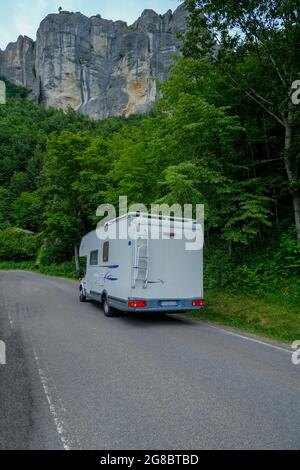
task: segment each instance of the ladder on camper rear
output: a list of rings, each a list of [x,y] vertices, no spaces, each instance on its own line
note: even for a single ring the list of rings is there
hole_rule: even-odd
[[[135,245],[135,250],[133,270],[133,278],[132,287],[135,288],[137,282],[143,282],[143,288],[146,289],[148,285],[149,265],[150,260],[149,245],[149,239],[137,238]]]

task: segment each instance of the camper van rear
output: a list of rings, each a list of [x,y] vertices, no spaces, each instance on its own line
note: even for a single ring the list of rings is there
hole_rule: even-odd
[[[117,311],[160,312],[173,313],[192,310],[198,310],[204,307],[203,276],[203,231],[201,225],[182,219],[173,219],[165,217],[151,217],[141,214],[127,214],[127,215],[111,221],[96,231],[91,232],[83,238],[80,249],[80,257],[86,257],[86,274],[80,285],[80,299],[83,303],[89,298],[103,303],[104,312],[106,316],[113,316]],[[183,227],[185,233],[182,237]]]

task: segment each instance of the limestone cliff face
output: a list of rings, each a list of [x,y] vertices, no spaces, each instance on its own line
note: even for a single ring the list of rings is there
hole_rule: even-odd
[[[183,4],[173,14],[170,10],[164,15],[159,15],[151,10],[145,10],[140,18],[129,28],[126,23],[119,21],[115,22],[102,19],[99,15],[88,18],[80,13],[63,12],[49,15],[43,20],[38,31],[36,43],[25,37],[20,37],[16,43],[9,44],[4,52],[0,51],[0,75],[6,77],[14,83],[22,85],[32,90],[32,97],[44,105],[65,109],[70,107],[95,119],[103,119],[107,117],[120,115],[127,116],[133,113],[143,113],[150,109],[158,95],[155,79],[166,80],[175,55],[179,54],[180,42],[176,33],[185,31],[187,14]]]
[[[14,43],[10,43],[4,52],[0,50],[0,75],[8,79],[13,83],[23,86],[31,90],[35,90],[36,83],[35,61],[35,44],[33,40],[25,36],[19,36],[18,40]]]

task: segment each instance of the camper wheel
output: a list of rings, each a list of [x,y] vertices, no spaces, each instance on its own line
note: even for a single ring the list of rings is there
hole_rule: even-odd
[[[81,303],[83,303],[87,301],[87,300],[86,296],[82,288],[80,288],[80,292],[79,299]]]
[[[114,308],[110,306],[106,297],[103,300],[103,305],[104,315],[107,317],[113,317],[115,316],[115,312]]]

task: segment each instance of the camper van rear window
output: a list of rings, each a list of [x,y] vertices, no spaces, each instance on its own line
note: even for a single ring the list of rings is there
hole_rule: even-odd
[[[103,262],[105,262],[105,263],[109,261],[109,242],[105,242],[103,246]]]
[[[94,251],[93,250],[90,254],[90,265],[93,266],[97,266],[98,264],[98,250]]]

